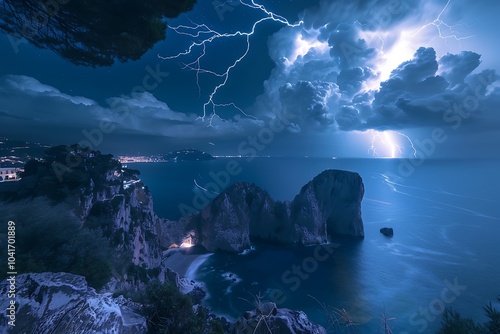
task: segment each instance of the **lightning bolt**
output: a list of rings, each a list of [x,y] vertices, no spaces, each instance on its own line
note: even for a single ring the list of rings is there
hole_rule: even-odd
[[[373,134],[371,140],[371,144],[368,150],[373,156],[380,156],[377,149],[378,143],[388,148],[390,154],[387,158],[397,158],[398,156],[403,154],[403,147],[393,138],[392,134],[398,135],[408,142],[414,158],[418,157],[417,156],[417,152],[412,141],[408,136],[403,133],[396,131],[386,131],[380,132],[373,130]]]
[[[435,27],[438,33],[440,39],[444,39],[446,44],[450,38],[457,41],[461,48],[461,41],[467,39],[474,37],[474,35],[466,36],[461,36],[460,32],[454,30],[459,26],[464,24],[450,25],[441,19],[441,18],[445,13],[450,5],[452,0],[448,0],[446,4],[437,17],[433,21],[426,24],[419,28],[416,33],[410,35],[411,37],[415,37],[428,27]],[[449,30],[449,34],[444,33],[443,30]]]
[[[369,152],[373,154],[373,156],[379,156],[378,150],[376,149],[377,143],[378,142],[382,143],[381,144],[389,147],[391,153],[389,157],[391,158],[395,158],[396,156],[396,151],[399,151],[400,155],[402,152],[401,148],[398,144],[394,143],[391,137],[389,132],[386,131],[382,132],[374,131],[371,142],[371,145],[369,149]]]
[[[196,83],[198,88],[199,96],[201,96],[200,75],[206,74],[220,79],[220,82],[214,86],[203,105],[203,115],[198,117],[203,123],[208,116],[209,122],[208,127],[213,127],[212,122],[215,117],[225,121],[217,115],[217,109],[223,107],[232,107],[247,117],[257,118],[247,114],[233,102],[229,103],[216,103],[216,97],[219,92],[227,83],[230,77],[232,71],[238,64],[244,60],[251,48],[251,38],[255,33],[258,26],[264,22],[271,21],[279,23],[289,27],[300,27],[304,22],[291,23],[284,17],[268,10],[262,5],[257,3],[253,0],[246,2],[243,0],[239,0],[240,4],[253,10],[257,10],[263,13],[263,17],[253,23],[252,27],[248,31],[222,32],[217,31],[204,24],[197,24],[190,20],[191,25],[180,25],[168,28],[180,35],[184,35],[194,40],[186,50],[170,56],[162,56],[158,55],[159,59],[168,60],[178,59],[198,53],[195,59],[188,63],[182,64],[182,69],[190,70],[196,72]],[[231,64],[225,68],[223,72],[207,69],[202,67],[202,62],[207,53],[207,49],[215,40],[229,39],[240,38],[245,40],[246,46],[240,55],[235,57]]]

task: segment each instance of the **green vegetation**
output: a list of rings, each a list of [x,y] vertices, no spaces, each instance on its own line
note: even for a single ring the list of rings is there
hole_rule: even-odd
[[[106,283],[111,275],[110,251],[108,247],[108,240],[104,238],[98,230],[90,230],[81,227],[77,219],[65,205],[53,205],[45,199],[41,198],[10,203],[0,203],[0,211],[5,219],[14,221],[16,225],[16,268],[18,273],[41,272],[66,272],[85,276],[88,282],[92,287],[99,288]],[[0,254],[2,263],[2,267],[6,268],[6,235],[2,234],[0,238],[1,242]]]
[[[189,297],[181,293],[173,282],[162,283],[157,281],[151,281],[148,285],[141,301],[143,305],[143,311],[144,315],[147,319],[149,332],[161,334],[168,333],[191,334],[204,333],[207,326],[207,317],[206,310],[200,306],[193,308],[193,303]]]
[[[446,309],[443,315],[440,331],[439,329],[438,334],[500,334],[500,312],[494,308],[491,302],[489,304],[483,307],[487,317],[489,319],[486,323],[480,324],[469,318],[464,318],[457,312],[450,309]],[[500,297],[496,299],[500,303]]]

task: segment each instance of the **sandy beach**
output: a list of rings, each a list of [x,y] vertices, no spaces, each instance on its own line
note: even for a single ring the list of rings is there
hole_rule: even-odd
[[[190,249],[184,248],[178,248],[174,249],[171,249],[165,252],[164,253],[164,258],[163,262],[166,267],[178,273],[181,277],[185,277],[190,279],[194,278],[190,276],[192,276],[197,268],[207,257],[211,255],[210,253],[202,253],[194,251]]]

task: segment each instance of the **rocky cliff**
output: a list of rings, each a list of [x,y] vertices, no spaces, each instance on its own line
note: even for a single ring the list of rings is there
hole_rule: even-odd
[[[178,223],[159,218],[153,210],[153,198],[147,187],[139,179],[140,171],[126,168],[111,156],[73,145],[71,146],[57,146],[48,150],[42,160],[32,160],[25,165],[25,172],[17,190],[9,194],[9,200],[21,200],[41,196],[49,199],[53,204],[64,204],[72,210],[82,227],[92,230],[99,230],[109,242],[110,247],[114,250],[109,256],[113,263],[112,273],[114,277],[125,284],[137,286],[153,278],[163,279],[164,271],[162,264],[162,252],[172,244],[181,242],[186,233],[184,226]]]
[[[238,183],[231,186],[219,195],[198,214],[191,216],[184,223],[194,236],[194,242],[202,245],[209,251],[240,252],[250,247],[251,239],[257,239],[285,244],[298,244],[307,245],[328,242],[336,235],[340,235],[361,238],[365,236],[361,214],[361,203],[364,193],[364,186],[360,175],[352,172],[337,170],[327,170],[317,176],[303,187],[298,195],[290,202],[274,201],[267,192],[252,184],[244,183]]]
[[[364,237],[364,231],[361,212],[361,204],[364,193],[364,185],[359,174],[347,171],[337,170],[326,170],[317,176],[303,187],[291,204],[291,219],[297,227],[305,226],[307,231],[316,232],[311,235],[299,233],[300,240],[305,240],[306,243],[316,240],[316,235],[320,235],[326,231],[327,238],[335,234],[354,237]]]
[[[126,305],[127,301],[122,298],[114,298],[109,294],[99,294],[87,285],[84,277],[65,273],[39,273],[35,274],[24,274],[16,276],[16,285],[18,289],[16,295],[17,312],[15,326],[7,326],[9,319],[3,311],[0,317],[0,330],[9,328],[9,333],[35,333],[39,334],[60,333],[105,333],[138,334],[147,332],[146,319],[130,307]],[[9,289],[9,282],[5,280],[0,283],[0,293],[6,297]],[[10,300],[3,297],[0,301],[0,307],[6,311]]]
[[[291,310],[284,308],[278,309],[275,303],[269,302],[267,303],[261,303],[257,309],[247,312],[236,322],[232,333],[236,334],[245,333],[260,334],[277,333],[310,334],[325,334],[328,332],[321,326],[310,322],[307,316],[304,312]]]
[[[16,309],[15,326],[7,325],[13,321],[5,311],[0,314],[0,332],[13,334],[20,333],[34,333],[38,334],[61,333],[138,334],[148,333],[147,320],[141,313],[142,305],[126,299],[122,296],[115,298],[109,293],[98,293],[92,288],[88,286],[84,277],[65,273],[37,273],[17,275]],[[224,332],[237,334],[246,333],[269,333],[268,328],[274,333],[318,334],[325,334],[326,330],[321,326],[310,322],[304,312],[285,309],[278,309],[274,303],[269,302],[259,304],[257,309],[247,312],[233,324],[224,320]],[[175,273],[168,271],[166,279],[176,283],[181,290],[186,288],[187,282]],[[10,283],[5,280],[0,283],[0,293],[5,296],[9,293]],[[203,333],[212,333],[210,323],[214,316],[210,315],[207,320]],[[0,300],[1,309],[8,310],[10,299],[4,298]],[[192,288],[187,291],[193,293]]]

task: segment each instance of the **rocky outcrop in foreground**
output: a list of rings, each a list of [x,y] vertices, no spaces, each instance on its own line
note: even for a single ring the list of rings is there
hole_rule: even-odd
[[[218,196],[198,214],[190,217],[184,222],[193,237],[195,243],[200,244],[210,251],[239,252],[249,248],[251,239],[256,239],[287,244],[297,244],[308,245],[329,242],[334,235],[340,235],[361,238],[365,236],[361,214],[361,203],[364,193],[364,186],[360,175],[352,172],[337,170],[326,170],[304,186],[294,200],[282,202],[273,200],[268,193],[255,185],[242,182],[231,186]]]
[[[123,297],[113,298],[110,293],[100,294],[88,286],[85,277],[66,273],[36,273],[18,275],[15,282],[19,287],[17,292],[16,305],[17,310],[15,326],[7,325],[10,320],[4,312],[0,316],[0,333],[35,333],[39,334],[62,333],[137,334],[147,333],[148,329],[145,317],[137,313],[140,305],[127,300]],[[225,323],[227,333],[269,333],[268,328],[272,329],[272,333],[321,334],[327,334],[322,326],[310,322],[304,312],[285,309],[278,309],[274,303],[262,303],[259,308],[246,313],[234,323]],[[0,293],[6,295],[9,288],[9,282],[5,280],[0,283]],[[178,275],[170,271],[168,279],[173,281],[182,289]],[[0,307],[6,310],[9,305],[9,300],[4,298],[0,302]]]
[[[147,333],[146,319],[125,305],[126,301],[122,298],[112,298],[110,294],[98,294],[94,289],[89,287],[84,277],[65,273],[37,273],[35,274],[24,274],[16,276],[16,285],[18,289],[16,296],[17,310],[15,327],[7,326],[9,320],[3,312],[0,316],[0,331],[9,327],[9,333],[35,333],[39,334],[58,333],[110,333],[133,334]],[[0,293],[6,297],[9,286],[8,280],[0,282]],[[7,310],[9,299],[3,298],[0,302],[0,306],[3,310]]]
[[[261,305],[258,309],[247,312],[236,323],[233,333],[247,333],[268,334],[270,329],[272,333],[315,334],[327,334],[326,330],[321,326],[310,322],[305,313],[301,311],[294,311],[284,308],[278,309],[274,303],[270,302]]]

